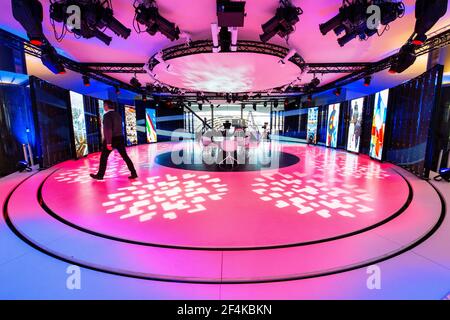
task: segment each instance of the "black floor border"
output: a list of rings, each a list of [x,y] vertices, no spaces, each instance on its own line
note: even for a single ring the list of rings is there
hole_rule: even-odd
[[[438,195],[441,202],[441,211],[439,219],[430,231],[422,237],[409,245],[399,250],[385,256],[344,268],[337,269],[319,273],[299,276],[292,276],[276,278],[247,279],[235,280],[231,280],[197,279],[186,279],[151,276],[136,275],[118,272],[99,268],[74,261],[57,255],[45,249],[40,247],[21,234],[15,227],[9,217],[8,210],[9,203],[14,191],[27,180],[32,177],[31,176],[18,184],[8,195],[3,206],[3,216],[8,226],[15,235],[23,241],[35,249],[45,254],[61,261],[87,269],[108,274],[138,279],[165,282],[187,283],[194,284],[252,284],[271,283],[292,281],[316,278],[348,272],[366,267],[391,259],[411,250],[427,240],[439,229],[446,217],[446,203],[440,191],[432,184],[428,182]]]
[[[272,250],[288,248],[305,246],[317,244],[334,241],[354,236],[377,228],[393,220],[399,216],[408,208],[412,201],[414,194],[413,189],[409,181],[401,173],[396,170],[394,170],[397,174],[401,176],[408,186],[408,197],[402,207],[390,216],[374,224],[364,228],[332,237],[309,241],[304,242],[266,246],[242,247],[209,247],[183,246],[162,244],[138,241],[112,236],[85,228],[63,218],[53,211],[46,203],[43,197],[42,191],[45,183],[54,173],[60,169],[55,170],[46,177],[39,186],[37,195],[39,204],[40,204],[43,210],[53,218],[70,227],[91,235],[115,241],[136,245],[146,246],[169,249],[184,250],[218,251],[244,251],[267,250]]]

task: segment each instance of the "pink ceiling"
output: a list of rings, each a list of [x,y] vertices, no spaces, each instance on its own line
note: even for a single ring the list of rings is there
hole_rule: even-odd
[[[320,33],[318,25],[333,17],[342,3],[342,0],[293,0],[294,4],[300,7],[305,11],[296,27],[296,32],[291,35],[288,44],[277,36],[270,42],[295,48],[307,62],[373,62],[381,59],[400,47],[409,37],[414,27],[414,0],[406,0],[407,13],[403,18],[395,21],[381,37],[375,36],[364,42],[354,40],[341,49],[336,40],[336,36],[331,32],[325,36]],[[40,0],[44,5],[44,29],[48,38],[69,57],[82,62],[145,62],[152,55],[162,49],[183,41],[172,43],[160,34],[152,37],[146,33],[138,34],[133,30],[131,35],[127,40],[114,36],[109,47],[95,39],[76,39],[69,33],[61,43],[55,41],[48,14],[49,0]],[[214,0],[197,0],[193,1],[179,0],[164,1],[157,0],[162,16],[178,24],[183,31],[189,32],[194,40],[210,39],[210,24],[217,21]],[[239,30],[239,39],[257,40],[261,30],[260,25],[272,17],[278,5],[277,0],[247,0],[245,26]],[[134,13],[131,0],[112,0],[116,17],[129,28],[133,29],[132,24]],[[0,16],[0,27],[21,35],[25,34],[20,26],[12,17],[10,1],[4,1]],[[388,87],[406,80],[406,75],[390,77],[382,73],[377,81]],[[271,76],[279,71],[275,67],[258,70],[251,76],[258,78],[267,75]],[[450,23],[450,12],[431,30],[437,30]],[[319,76],[324,84],[343,75],[327,75]],[[424,70],[425,66],[421,59],[414,68],[413,76]],[[148,75],[139,75],[141,83],[152,82]],[[132,75],[114,75],[128,82]],[[312,76],[304,75],[301,82],[308,82]],[[245,64],[249,61],[245,59],[239,62],[237,58],[236,65]],[[179,68],[184,68],[180,63]],[[181,74],[184,70],[178,70]]]

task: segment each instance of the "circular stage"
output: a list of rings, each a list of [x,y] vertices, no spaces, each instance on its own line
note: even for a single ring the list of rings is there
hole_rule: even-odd
[[[126,276],[171,281],[214,283],[231,283],[266,282],[306,278],[350,270],[398,255],[425,240],[439,226],[443,212],[440,196],[429,184],[392,165],[374,161],[366,157],[322,147],[265,142],[259,147],[279,150],[280,154],[287,154],[301,160],[279,169],[271,168],[259,171],[193,171],[160,164],[170,151],[191,150],[200,146],[187,143],[160,143],[129,148],[130,155],[138,166],[139,180],[129,181],[126,167],[118,155],[111,156],[104,182],[92,180],[89,176],[98,167],[98,154],[76,161],[70,161],[35,175],[20,185],[10,198],[5,213],[12,229],[32,246],[55,257],[97,270]]]

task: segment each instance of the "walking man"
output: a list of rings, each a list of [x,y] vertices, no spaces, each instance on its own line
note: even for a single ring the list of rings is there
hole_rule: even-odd
[[[114,147],[117,150],[125,162],[131,174],[128,178],[131,179],[135,179],[138,177],[134,166],[126,151],[125,140],[123,134],[122,118],[119,112],[115,111],[115,107],[113,101],[108,100],[104,102],[104,106],[105,114],[103,120],[103,128],[104,138],[100,161],[99,169],[97,174],[89,174],[93,179],[102,180],[105,174],[107,165],[108,158]]]

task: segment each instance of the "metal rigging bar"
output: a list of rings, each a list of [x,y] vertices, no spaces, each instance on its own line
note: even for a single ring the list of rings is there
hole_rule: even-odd
[[[396,53],[375,63],[371,64],[367,67],[348,75],[327,84],[318,88],[315,92],[321,92],[349,84],[356,81],[389,68],[391,67],[398,57],[399,53]],[[450,29],[447,30],[430,38],[421,46],[415,49],[414,54],[418,57],[425,54],[438,49],[448,46],[450,43]]]

